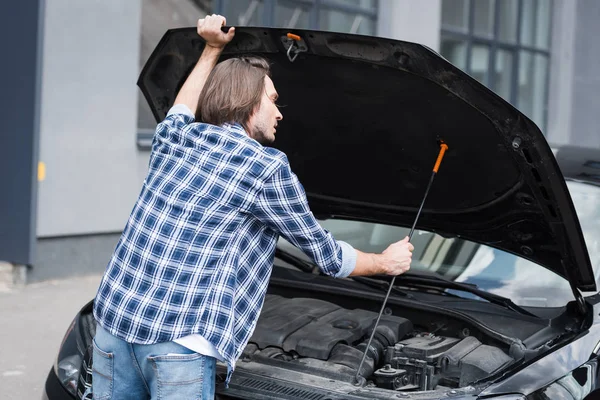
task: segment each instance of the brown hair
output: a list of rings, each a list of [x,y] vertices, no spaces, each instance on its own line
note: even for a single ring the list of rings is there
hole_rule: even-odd
[[[225,123],[240,123],[247,131],[247,122],[259,105],[265,89],[265,76],[270,76],[270,70],[269,65],[265,59],[257,57],[243,56],[242,57],[232,58],[219,63],[215,66],[209,75],[199,97],[198,107],[196,111],[196,119],[214,125],[221,125]]]

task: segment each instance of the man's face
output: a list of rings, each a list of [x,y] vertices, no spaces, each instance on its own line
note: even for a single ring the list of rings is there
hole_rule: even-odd
[[[270,77],[265,76],[265,89],[258,108],[253,114],[248,121],[249,136],[256,140],[260,143],[264,145],[274,142],[277,124],[283,117],[276,104],[278,94]]]

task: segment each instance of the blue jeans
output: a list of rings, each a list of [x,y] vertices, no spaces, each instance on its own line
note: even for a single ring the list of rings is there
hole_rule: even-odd
[[[149,345],[131,344],[112,335],[98,325],[93,345],[92,389],[94,399],[102,400],[113,399],[164,399],[196,399],[200,400],[213,399],[215,392],[215,358],[204,356],[174,342],[167,342]]]

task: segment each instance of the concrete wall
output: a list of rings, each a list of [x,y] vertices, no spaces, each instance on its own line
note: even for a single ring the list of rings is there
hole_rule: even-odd
[[[554,0],[549,97],[548,138],[549,142],[559,144],[573,144],[586,147],[600,148],[600,75],[597,70],[600,63],[600,48],[597,43],[597,39],[600,35],[600,2],[593,0]]]
[[[40,142],[40,160],[46,164],[46,179],[39,183],[38,208],[38,237],[121,231],[143,180],[138,171],[138,152],[136,147],[137,111],[137,91],[136,82],[139,69],[140,0],[89,0],[83,1],[54,0],[46,2],[44,34]]]
[[[427,46],[436,51],[439,51],[441,22],[441,0],[422,0],[418,1],[410,0],[380,0],[379,5],[377,35],[383,37],[419,43]]]
[[[37,241],[36,252],[36,257],[32,267],[27,272],[26,282],[30,283],[43,281],[51,279],[59,279],[77,276],[98,274],[104,271],[120,237],[120,232],[111,234],[98,234],[63,237],[42,238]]]

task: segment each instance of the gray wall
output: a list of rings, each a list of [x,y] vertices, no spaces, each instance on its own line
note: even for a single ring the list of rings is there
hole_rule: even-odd
[[[68,237],[42,238],[37,241],[35,260],[32,267],[27,274],[27,282],[31,283],[53,279],[58,279],[84,275],[98,274],[104,271],[118,241],[121,234],[105,234],[83,235]]]
[[[551,143],[562,144],[572,144],[587,147],[600,148],[600,74],[597,69],[600,64],[600,47],[597,42],[600,35],[600,2],[593,0],[554,0],[549,97],[548,139]]]
[[[53,0],[47,2],[45,16],[41,107],[40,158],[46,165],[47,174],[45,180],[39,183],[38,212],[38,237],[44,237],[91,233],[113,232],[122,230],[143,180],[138,171],[139,157],[135,142],[137,123],[137,91],[136,82],[139,69],[140,0],[89,0],[83,1]]]
[[[379,5],[377,35],[383,37],[419,43],[427,46],[436,51],[439,51],[441,20],[441,0],[380,0]]]

